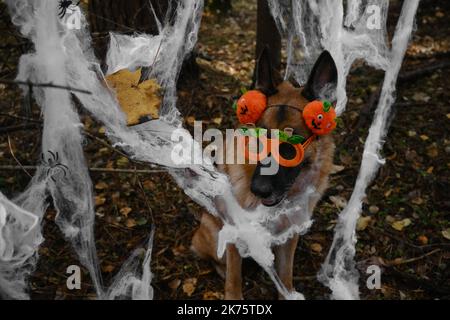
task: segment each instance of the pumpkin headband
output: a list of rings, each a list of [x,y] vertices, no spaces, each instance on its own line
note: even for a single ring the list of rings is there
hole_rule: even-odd
[[[336,113],[330,102],[317,100],[307,104],[302,113],[305,123],[314,135],[324,135],[328,134],[334,130],[336,126]],[[255,90],[251,90],[249,91],[244,91],[243,94],[233,106],[236,112],[236,115],[240,123],[245,125],[250,124],[256,124],[268,107],[267,104],[267,98],[261,91]],[[297,143],[301,143],[300,139]]]

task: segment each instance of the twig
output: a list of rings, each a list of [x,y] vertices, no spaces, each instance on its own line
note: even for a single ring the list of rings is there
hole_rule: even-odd
[[[162,173],[166,173],[166,171],[164,170],[145,170],[125,169],[103,168],[97,168],[93,167],[95,168],[88,168],[90,172],[107,173],[116,174],[114,173],[135,174],[145,174]],[[20,166],[5,165],[1,165],[0,170],[6,170],[13,171],[24,170],[31,178],[31,175],[25,170],[37,170],[38,166],[26,166],[18,165]]]
[[[15,156],[11,145],[11,141],[9,135],[7,136],[8,140],[8,143],[10,152],[12,156],[16,162],[20,166],[17,168],[19,168],[25,172],[30,178],[32,178],[31,174],[27,171],[17,158]]]
[[[396,259],[387,261],[383,260],[383,265],[386,266],[396,266],[400,265],[407,264],[421,260],[429,256],[441,251],[441,249],[436,249],[434,250],[429,252],[421,256],[408,259],[405,260],[401,259]]]
[[[441,69],[445,69],[450,67],[450,61],[442,61],[444,62],[439,62],[415,67],[413,70],[405,71],[399,75],[398,81],[399,81],[400,85],[402,81],[410,81],[429,74],[437,70]]]
[[[37,127],[40,125],[36,123],[30,123],[28,124],[12,126],[8,127],[0,128],[0,134],[8,133],[18,131],[24,130]]]
[[[137,171],[135,176],[136,176],[138,183],[139,186],[142,193],[144,197],[145,202],[148,210],[150,214],[151,220],[152,218],[151,224],[154,225],[155,223],[155,221],[153,215],[153,211],[151,208],[150,204],[149,204],[147,196],[141,182],[139,177],[137,173]]]
[[[83,89],[79,89],[67,86],[57,85],[50,82],[48,83],[33,83],[29,81],[10,80],[6,79],[0,79],[0,83],[9,84],[13,84],[30,86],[37,87],[45,87],[59,89],[71,91],[90,95],[93,93],[91,92]]]

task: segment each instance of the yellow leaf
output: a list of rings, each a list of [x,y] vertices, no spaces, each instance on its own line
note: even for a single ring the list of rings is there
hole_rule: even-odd
[[[450,228],[446,228],[448,229],[442,231],[442,234],[445,239],[450,240]]]
[[[195,290],[197,282],[197,279],[195,278],[189,278],[185,280],[182,289],[183,287],[183,292],[188,296],[190,297],[193,293]]]
[[[213,118],[213,122],[218,125],[220,125],[222,122],[222,118],[220,117],[216,117],[218,118]]]
[[[408,226],[412,223],[410,219],[408,218],[402,220],[393,222],[391,226],[396,230],[398,231],[402,231],[404,228]]]
[[[365,230],[371,221],[373,219],[369,216],[365,216],[367,217],[360,216],[357,222],[357,226],[356,227],[357,231],[361,231]]]
[[[313,243],[313,245],[312,243],[310,247],[311,249],[311,250],[317,253],[318,253],[322,252],[322,248],[323,249],[321,245],[318,243]]]
[[[426,135],[420,135],[421,140],[425,141],[429,140],[429,137]]]
[[[159,118],[159,111],[161,104],[161,88],[157,82],[153,79],[147,80],[139,84],[138,84],[141,74],[141,68],[134,72],[130,72],[126,68],[106,77],[107,84],[115,91],[119,103],[123,111],[127,117],[127,125],[135,125],[140,123],[147,117],[154,119]]]
[[[117,165],[122,166],[127,166],[129,164],[129,160],[125,157],[121,157],[116,161]]]

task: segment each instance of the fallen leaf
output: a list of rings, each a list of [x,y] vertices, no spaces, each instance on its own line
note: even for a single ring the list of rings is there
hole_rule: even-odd
[[[125,224],[128,228],[132,228],[136,226],[137,225],[135,220],[132,218],[130,218],[126,220]]]
[[[369,212],[372,214],[377,214],[379,212],[379,208],[377,206],[373,205],[369,207]]]
[[[412,97],[414,101],[419,102],[429,102],[431,98],[431,97],[426,94],[423,92],[416,92]]]
[[[362,216],[358,218],[357,225],[356,227],[357,231],[362,231],[366,229],[371,221],[372,221],[372,218],[369,216]]]
[[[187,251],[186,247],[184,245],[180,245],[172,249],[172,253],[176,256],[177,256],[181,255]]]
[[[417,239],[418,242],[423,245],[427,245],[428,243],[428,238],[424,235],[420,235]]]
[[[197,278],[189,278],[184,281],[182,289],[185,294],[190,297],[193,293],[195,290],[197,282]]]
[[[95,205],[98,206],[102,205],[106,202],[106,198],[99,196],[95,196]]]
[[[432,158],[436,158],[439,154],[437,145],[438,144],[434,143],[427,147],[427,153],[428,157]]]
[[[224,296],[221,292],[218,292],[208,291],[203,294],[203,300],[223,300]]]
[[[391,226],[396,230],[399,231],[401,231],[406,227],[408,226],[413,222],[408,218],[402,220],[393,222]]]
[[[425,141],[429,140],[429,137],[426,135],[420,135],[421,140]]]
[[[103,266],[102,271],[106,273],[110,273],[114,271],[115,267],[111,265],[108,265],[104,267]]]
[[[448,229],[442,231],[442,234],[445,239],[450,240],[450,228],[446,228]]]
[[[330,196],[329,198],[336,207],[340,208],[344,208],[347,204],[347,203],[346,199],[340,196]]]
[[[335,174],[340,172],[344,170],[345,168],[345,166],[337,165],[333,165],[331,169],[330,175],[331,174]]]
[[[116,160],[117,165],[120,166],[127,166],[129,164],[129,160],[125,157],[120,157],[120,158]]]
[[[128,217],[128,214],[133,210],[129,207],[125,207],[120,209],[120,213],[126,217]]]
[[[220,117],[216,117],[218,118],[213,118],[213,122],[218,125],[220,125],[222,122],[222,118]]]
[[[95,189],[100,190],[106,189],[108,188],[108,184],[107,184],[103,181],[100,182],[95,185]]]
[[[188,116],[186,119],[187,124],[191,126],[195,126],[194,125],[195,120],[196,120],[194,116]]]
[[[105,77],[108,84],[115,92],[120,105],[127,117],[127,125],[135,125],[143,122],[144,119],[155,119],[159,118],[159,111],[161,104],[161,88],[157,82],[153,79],[146,80],[139,84],[138,83],[141,76],[141,68],[134,72],[130,72],[127,68]]]
[[[313,245],[312,243],[310,247],[311,249],[311,250],[317,253],[318,253],[322,252],[323,248],[322,248],[321,244],[317,243],[313,243]]]
[[[173,290],[176,290],[180,285],[181,284],[181,280],[179,279],[175,279],[171,281],[168,284],[169,288]]]

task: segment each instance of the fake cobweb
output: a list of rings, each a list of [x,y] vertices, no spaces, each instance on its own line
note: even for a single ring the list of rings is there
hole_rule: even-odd
[[[223,254],[227,243],[235,243],[242,256],[250,256],[266,270],[281,294],[290,299],[303,299],[303,294],[288,291],[280,280],[274,268],[273,245],[283,243],[295,234],[305,234],[312,223],[309,203],[321,196],[312,188],[308,186],[295,198],[274,209],[261,206],[250,212],[241,208],[234,197],[228,178],[210,165],[182,165],[175,163],[170,156],[175,144],[170,138],[175,129],[181,129],[180,116],[176,107],[176,82],[184,57],[191,52],[196,42],[203,6],[202,0],[178,1],[174,22],[160,27],[156,36],[142,34],[131,36],[111,34],[111,43],[107,58],[108,71],[104,75],[93,52],[85,17],[81,14],[81,30],[71,30],[57,17],[58,0],[6,0],[13,22],[34,45],[34,51],[21,57],[17,79],[27,81],[58,84],[89,91],[91,95],[76,91],[72,92],[88,112],[105,126],[107,135],[111,142],[137,160],[164,166],[187,195],[225,222],[219,236],[218,256]],[[333,297],[339,299],[359,299],[357,272],[354,267],[355,243],[355,227],[366,188],[383,162],[379,155],[387,127],[387,121],[394,98],[396,80],[413,27],[418,0],[404,1],[403,8],[391,46],[386,43],[387,0],[348,0],[346,11],[341,1],[329,0],[287,1],[269,1],[272,13],[280,29],[288,38],[288,60],[287,77],[292,75],[303,84],[309,69],[323,48],[330,51],[338,66],[337,111],[343,113],[346,103],[345,82],[354,59],[364,59],[370,65],[386,72],[379,104],[367,138],[359,175],[348,206],[341,212],[332,247],[319,276],[320,280],[332,290]],[[153,299],[152,274],[150,268],[152,236],[146,249],[138,249],[132,253],[109,287],[104,286],[99,268],[93,228],[95,216],[92,185],[82,148],[82,125],[68,91],[51,88],[39,88],[34,91],[34,97],[42,112],[44,120],[42,153],[57,152],[59,162],[67,166],[70,170],[49,170],[46,163],[41,163],[27,189],[14,199],[9,200],[0,193],[0,295],[6,298],[27,299],[27,277],[32,273],[38,258],[37,251],[42,240],[41,223],[50,198],[57,212],[56,222],[67,240],[71,242],[82,264],[89,271],[99,299]],[[132,69],[145,66],[165,90],[160,119],[129,128],[116,99],[103,84],[106,75],[124,68]],[[187,158],[201,157],[201,146],[185,131],[182,147]],[[379,6],[381,20],[378,29],[368,30],[367,25],[370,16],[369,6]],[[280,231],[276,224],[280,219],[289,220],[291,227]],[[227,209],[218,213],[215,205],[219,198]],[[307,183],[310,176],[302,175]]]

